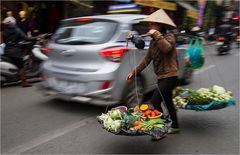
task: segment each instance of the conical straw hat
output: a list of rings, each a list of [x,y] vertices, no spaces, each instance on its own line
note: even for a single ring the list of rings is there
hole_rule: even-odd
[[[168,25],[169,26],[172,28],[175,28],[176,26],[169,16],[166,13],[163,9],[158,9],[160,10],[156,11],[147,17],[142,20],[142,22],[154,22]]]

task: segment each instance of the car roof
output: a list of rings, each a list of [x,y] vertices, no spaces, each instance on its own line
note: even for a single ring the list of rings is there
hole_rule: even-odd
[[[80,18],[89,18],[102,19],[106,19],[116,21],[122,23],[128,23],[130,21],[140,19],[147,17],[147,15],[137,14],[109,14],[105,15],[101,15],[89,16],[80,17],[70,18],[62,20],[64,22],[69,21]]]

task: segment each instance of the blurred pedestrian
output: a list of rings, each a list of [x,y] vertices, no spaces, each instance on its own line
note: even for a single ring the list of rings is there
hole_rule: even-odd
[[[39,31],[38,24],[36,17],[36,15],[34,12],[31,16],[30,20],[29,21],[29,27],[31,34],[33,37],[39,35]]]
[[[26,12],[24,11],[20,11],[19,14],[20,19],[19,20],[17,24],[20,29],[28,36],[31,36],[31,34],[29,26],[29,22],[26,16]]]
[[[131,80],[145,69],[149,65],[151,61],[153,61],[154,69],[156,75],[158,80],[158,87],[155,91],[150,101],[154,108],[162,112],[161,102],[165,102],[165,104],[172,120],[172,127],[169,131],[169,133],[176,133],[180,131],[178,123],[176,111],[172,98],[173,89],[177,88],[178,82],[178,68],[176,47],[175,36],[171,33],[167,33],[167,28],[171,27],[175,28],[176,26],[170,18],[165,12],[164,10],[160,9],[150,15],[146,18],[141,21],[144,22],[148,22],[150,31],[146,34],[152,37],[152,40],[148,51],[146,55],[139,65],[132,71],[127,75],[126,79]],[[158,140],[162,137],[153,137],[154,140]]]
[[[17,20],[13,17],[13,15],[12,11],[7,11],[6,15],[8,16],[6,17],[11,17],[15,19],[13,20]]]
[[[199,37],[200,28],[197,26],[193,26],[190,31],[190,35],[197,37]]]
[[[23,40],[35,41],[37,39],[35,38],[30,38],[25,35],[16,25],[16,20],[13,19],[15,18],[10,17],[6,17],[3,22],[4,26],[4,30],[2,34],[3,41],[6,45],[4,51],[4,56],[5,56],[12,60],[12,61],[19,69],[19,74],[21,81],[21,86],[23,87],[27,87],[31,86],[26,80],[26,75],[24,67],[23,57],[23,53],[20,45],[19,44],[20,41]]]

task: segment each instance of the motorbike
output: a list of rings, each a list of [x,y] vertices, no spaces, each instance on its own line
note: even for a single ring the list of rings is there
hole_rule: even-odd
[[[235,39],[235,41],[237,45],[238,49],[240,46],[240,35],[237,35]]]
[[[216,36],[215,29],[216,28],[210,28],[207,34],[207,39],[210,43],[211,42],[215,41]]]
[[[224,53],[228,53],[231,49],[231,39],[230,37],[232,36],[223,35],[219,35],[216,39],[217,42],[216,43],[218,54],[219,55],[223,54]]]
[[[235,31],[234,40],[235,42],[237,47],[239,48],[240,46],[240,26],[236,26],[235,28],[234,26],[234,33]]]
[[[41,73],[41,66],[42,62],[48,59],[48,56],[45,50],[45,48],[43,48],[43,42],[47,41],[45,40],[47,39],[43,38],[41,40],[34,43],[35,42],[27,41],[22,41],[18,43],[25,49],[25,50],[30,51],[23,57],[25,70],[26,70],[26,75],[27,79],[33,78],[40,77]],[[20,81],[19,72],[18,74],[19,69],[12,61],[12,60],[7,57],[3,56],[1,56],[0,61],[0,65],[1,71],[0,69],[1,75],[1,86],[2,86],[7,83],[19,82]],[[43,36],[46,37],[50,35],[48,35]]]

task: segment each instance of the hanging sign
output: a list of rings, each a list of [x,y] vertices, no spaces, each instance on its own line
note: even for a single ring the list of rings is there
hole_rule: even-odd
[[[109,8],[107,12],[108,13],[119,13],[134,12],[140,12],[140,10],[137,5],[138,4],[121,4],[117,5],[113,5],[109,6]]]
[[[198,27],[201,27],[203,23],[203,17],[204,11],[206,4],[206,0],[198,0],[198,5],[199,11],[197,25],[198,23]]]
[[[198,12],[196,11],[191,10],[187,10],[186,12],[188,17],[195,18],[193,19],[198,19]]]
[[[167,10],[176,11],[177,9],[176,3],[168,2],[166,2],[162,0],[134,0],[136,4],[140,4],[139,5],[152,7],[165,9]]]

